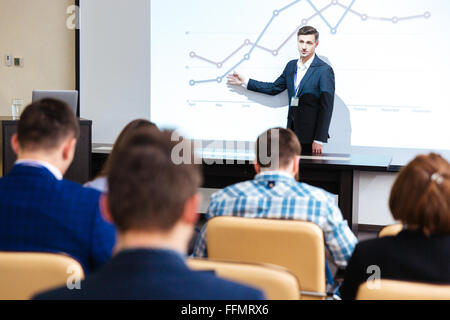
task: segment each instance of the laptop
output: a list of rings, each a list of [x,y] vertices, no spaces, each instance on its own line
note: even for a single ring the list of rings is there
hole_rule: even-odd
[[[32,101],[33,103],[39,100],[46,98],[50,98],[62,101],[66,103],[74,113],[77,116],[78,96],[78,91],[74,90],[54,90],[50,91],[42,90],[33,90],[32,95]]]

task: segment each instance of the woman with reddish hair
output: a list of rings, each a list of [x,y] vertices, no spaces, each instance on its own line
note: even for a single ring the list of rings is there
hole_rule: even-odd
[[[401,222],[404,226],[403,230],[398,235],[360,242],[356,247],[350,260],[345,273],[344,283],[341,292],[343,299],[354,299],[359,286],[370,278],[373,279],[374,271],[378,271],[380,278],[386,279],[432,283],[450,284],[450,164],[438,154],[432,153],[428,155],[419,155],[401,170],[391,190],[389,202],[389,206],[394,219]]]
[[[112,161],[116,156],[117,152],[122,148],[128,138],[138,130],[145,128],[155,129],[158,130],[157,126],[153,123],[147,120],[143,119],[136,119],[127,124],[122,130],[116,140],[113,146],[112,150],[107,159],[102,169],[95,179],[87,183],[83,186],[99,190],[101,192],[108,192],[107,177],[109,174],[110,169],[110,165]]]

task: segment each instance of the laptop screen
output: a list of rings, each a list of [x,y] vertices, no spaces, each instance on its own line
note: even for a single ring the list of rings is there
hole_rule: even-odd
[[[50,91],[40,90],[33,90],[32,95],[32,102],[34,102],[46,98],[50,98],[62,101],[66,103],[77,116],[78,96],[78,91],[74,90],[54,90]]]

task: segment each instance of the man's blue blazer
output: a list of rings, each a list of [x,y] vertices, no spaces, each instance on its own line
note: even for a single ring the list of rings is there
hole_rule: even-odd
[[[156,249],[135,249],[120,252],[99,270],[80,282],[81,288],[69,290],[66,286],[36,296],[35,299],[53,300],[68,299],[97,300],[111,299],[116,300],[135,299],[144,300],[259,300],[265,298],[261,291],[243,285],[217,278],[212,272],[192,271],[186,265],[183,257],[175,251]]]
[[[20,251],[66,253],[80,262],[87,273],[105,263],[112,256],[112,249],[115,243],[115,228],[101,218],[99,207],[99,192],[89,188],[85,188],[78,184],[67,180],[57,180],[51,172],[43,167],[36,167],[18,164],[14,166],[8,175],[0,179],[0,251]]]
[[[316,55],[307,72],[301,82],[298,95],[299,99],[299,107],[289,107],[287,128],[292,129],[296,134],[302,144],[310,144],[315,140],[323,142],[327,142],[329,137],[329,128],[332,116],[334,103],[335,87],[335,78],[333,69]],[[274,82],[263,82],[250,79],[247,86],[248,90],[254,91],[271,95],[276,95],[287,89],[288,91],[289,100],[297,94],[294,81],[297,70],[297,64],[298,60],[293,60],[288,63],[280,77]]]

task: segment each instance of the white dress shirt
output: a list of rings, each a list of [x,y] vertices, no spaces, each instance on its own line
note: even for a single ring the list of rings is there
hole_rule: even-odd
[[[18,160],[14,163],[28,166],[39,167],[43,167],[47,169],[54,175],[57,180],[62,180],[63,176],[60,170],[51,164],[47,162],[36,160],[32,160],[24,159],[22,160]]]
[[[315,53],[313,56],[304,63],[303,63],[301,59],[298,60],[297,65],[297,77],[295,78],[296,82],[295,83],[295,87],[296,91],[298,91],[299,86],[302,80],[306,74],[313,61],[315,57]],[[295,93],[299,94],[298,93],[298,92]]]
[[[108,193],[108,185],[107,178],[104,176],[100,177],[98,177],[95,179],[84,184],[85,187],[87,187],[95,189],[103,193],[104,192]]]

